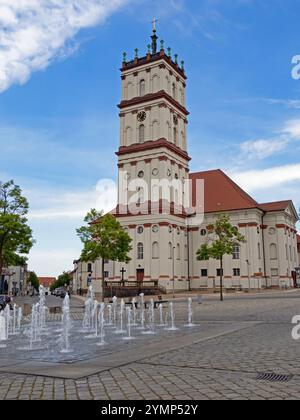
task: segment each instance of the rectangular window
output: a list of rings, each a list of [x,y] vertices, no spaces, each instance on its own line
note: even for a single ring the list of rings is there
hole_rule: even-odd
[[[202,269],[201,272],[201,277],[208,277],[208,270],[206,269]]]
[[[109,278],[109,272],[107,271],[104,272],[104,277],[107,278]]]
[[[233,248],[233,259],[235,260],[239,260],[240,258],[240,247],[239,245],[235,245]]]
[[[234,268],[233,271],[233,276],[238,277],[240,277],[240,269],[238,268]]]
[[[217,275],[219,278],[222,274],[223,277],[224,273],[224,270],[218,269],[217,270]]]

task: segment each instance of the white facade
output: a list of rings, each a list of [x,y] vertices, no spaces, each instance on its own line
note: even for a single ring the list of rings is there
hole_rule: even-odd
[[[292,272],[298,264],[296,230],[297,214],[291,201],[286,206],[268,205],[261,206],[248,196],[237,186],[232,186],[236,197],[244,195],[242,204],[235,207],[224,205],[222,211],[208,211],[204,208],[205,213],[203,222],[195,226],[184,211],[173,211],[177,205],[180,209],[183,203],[190,203],[192,192],[186,187],[190,178],[187,139],[188,112],[185,107],[186,101],[186,78],[183,66],[179,67],[176,58],[174,62],[163,49],[158,53],[152,45],[153,51],[143,58],[123,63],[122,72],[122,93],[120,107],[120,147],[118,152],[119,186],[118,207],[113,213],[133,239],[130,264],[110,263],[106,265],[106,279],[111,282],[120,282],[122,267],[126,270],[124,280],[130,282],[157,282],[161,288],[167,292],[197,289],[212,289],[218,286],[219,279],[217,271],[220,262],[212,260],[203,262],[196,261],[196,252],[207,239],[206,227],[215,221],[218,214],[225,213],[229,215],[233,225],[238,226],[240,231],[247,239],[235,255],[225,257],[224,276],[225,287],[241,289],[288,286],[292,286]],[[74,290],[79,289],[78,284],[86,283],[89,270],[84,264],[80,264],[74,276]],[[94,264],[92,276],[96,287],[101,291],[101,261]],[[168,199],[156,183],[173,182],[174,180],[182,186],[182,190],[170,185]],[[162,211],[162,205],[170,205],[170,212]],[[217,185],[215,193],[219,194]],[[216,197],[216,204],[220,200]]]

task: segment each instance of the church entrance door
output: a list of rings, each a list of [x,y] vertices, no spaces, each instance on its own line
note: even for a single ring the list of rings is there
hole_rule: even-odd
[[[137,269],[137,282],[139,283],[143,283],[144,279],[144,269]]]

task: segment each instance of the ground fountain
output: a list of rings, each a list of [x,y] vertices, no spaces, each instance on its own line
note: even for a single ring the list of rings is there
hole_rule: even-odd
[[[154,301],[152,298],[150,301],[150,305],[149,305],[147,317],[148,319],[147,330],[142,333],[146,335],[148,335],[146,334],[153,335],[155,334],[155,320],[154,305]]]
[[[132,323],[132,311],[131,307],[127,307],[126,309],[127,315],[127,331],[128,335],[125,337],[122,338],[127,341],[133,340],[136,338],[132,337],[131,331]]]
[[[61,349],[61,353],[69,353],[71,352],[70,347],[70,332],[71,326],[70,311],[70,307],[69,296],[67,293],[66,295],[63,302],[62,313],[62,332],[60,338]]]
[[[190,328],[195,326],[195,324],[193,322],[193,311],[192,302],[192,298],[189,298],[188,301],[188,322],[185,326]]]
[[[96,344],[99,346],[103,346],[106,344],[105,339],[105,304],[101,302],[100,306],[98,318],[99,326],[99,342]]]
[[[125,303],[124,299],[122,299],[120,305],[119,320],[119,324],[120,328],[116,331],[116,334],[123,334],[127,331],[125,329],[124,331],[123,323],[124,313]]]
[[[163,308],[163,304],[160,304],[159,306],[159,310],[160,324],[157,326],[162,327],[163,327],[167,324],[165,324],[164,315]]]
[[[174,307],[173,302],[170,302],[169,305],[168,317],[170,321],[170,327],[166,326],[166,329],[169,331],[175,331],[179,329],[175,326],[175,318]]]
[[[1,311],[0,316],[0,348],[5,348],[6,346],[7,345],[2,343],[8,339],[7,333],[6,322],[5,316],[3,311]]]
[[[144,297],[144,293],[142,293],[139,295],[140,299],[139,305],[140,313],[140,325],[139,329],[144,330],[145,328],[145,306]]]

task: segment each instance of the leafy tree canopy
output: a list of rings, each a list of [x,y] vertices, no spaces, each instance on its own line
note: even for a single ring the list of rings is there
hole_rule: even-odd
[[[11,265],[24,265],[26,262],[26,256],[30,251],[34,243],[32,236],[32,230],[28,225],[26,215],[28,214],[29,206],[27,199],[22,196],[22,192],[19,186],[15,185],[14,181],[11,181],[4,183],[0,181],[0,273],[2,273],[2,268]]]

